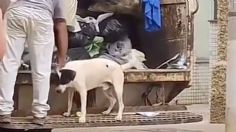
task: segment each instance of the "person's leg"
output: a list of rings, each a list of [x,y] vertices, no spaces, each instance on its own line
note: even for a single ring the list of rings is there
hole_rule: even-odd
[[[26,36],[24,30],[25,30],[26,20],[14,15],[14,17],[12,17],[12,11],[9,11],[8,15],[7,16],[7,35],[6,52],[1,63],[0,64],[0,113],[1,117],[0,122],[5,123],[10,122],[10,118],[9,120],[10,115],[13,110],[13,99],[14,87],[16,79],[17,72],[20,65],[21,56],[24,50],[24,45]],[[4,117],[6,116],[7,118]]]
[[[49,91],[50,87],[50,78],[51,70],[52,56],[54,44],[54,42],[53,21],[51,20],[32,19],[31,23],[31,27],[29,32],[30,34],[27,40],[30,52],[30,57],[32,74],[33,82],[33,98],[32,111],[34,115],[35,118],[43,118],[47,116],[47,112],[50,108],[48,104],[47,105]],[[41,123],[36,123],[39,124]]]

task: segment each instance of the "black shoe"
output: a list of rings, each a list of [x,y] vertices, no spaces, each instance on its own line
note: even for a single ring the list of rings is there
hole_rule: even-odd
[[[0,123],[6,124],[10,124],[11,122],[11,115],[9,114],[7,115],[0,115]]]
[[[38,125],[43,126],[44,125],[46,121],[46,117],[41,118],[37,117],[34,117],[32,121],[32,123]]]

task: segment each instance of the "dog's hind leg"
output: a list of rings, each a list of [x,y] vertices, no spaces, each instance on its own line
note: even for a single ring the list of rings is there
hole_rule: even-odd
[[[115,120],[121,121],[122,120],[122,116],[124,108],[123,97],[123,90],[124,80],[120,79],[120,81],[115,82],[114,85],[114,89],[117,95],[118,103],[119,107],[117,117],[116,115]]]
[[[108,109],[105,111],[101,113],[105,115],[106,115],[110,114],[111,110],[112,110],[116,103],[116,99],[114,95],[113,94],[112,89],[106,89],[108,90],[103,90],[104,94],[107,98],[108,99],[110,104],[109,105]]]
[[[62,115],[67,117],[71,115],[71,111],[73,104],[73,98],[75,90],[71,88],[69,88],[68,91],[68,101],[67,112],[63,113],[64,114]]]

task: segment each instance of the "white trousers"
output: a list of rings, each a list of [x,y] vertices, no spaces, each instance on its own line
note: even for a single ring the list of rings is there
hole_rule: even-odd
[[[7,38],[6,53],[0,65],[0,115],[10,114],[13,110],[13,99],[14,87],[16,80],[17,72],[20,65],[22,53],[23,53],[25,45],[27,42],[30,52],[30,57],[32,73],[33,85],[33,95],[32,112],[35,117],[45,117],[47,114],[47,112],[50,108],[48,104],[47,105],[50,83],[51,63],[54,44],[54,40],[53,23],[52,16],[46,11],[40,11],[36,9],[30,8],[23,8],[11,9],[7,12],[6,16],[7,22]],[[20,97],[23,98],[28,98],[26,94]]]

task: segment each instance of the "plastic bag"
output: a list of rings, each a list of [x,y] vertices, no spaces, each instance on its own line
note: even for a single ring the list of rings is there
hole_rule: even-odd
[[[94,24],[92,23],[82,23],[80,24],[81,26],[81,31],[79,31],[83,33],[81,34],[83,34],[90,37],[92,40],[98,33],[96,30],[96,28]]]
[[[128,60],[123,58],[125,56],[129,54],[132,48],[132,45],[130,39],[129,40],[128,36],[123,37],[125,38],[120,39],[120,40],[113,43],[108,43],[106,48],[107,52],[100,56],[100,58],[105,58],[110,59],[120,64],[123,64],[128,62]]]
[[[90,37],[85,35],[80,32],[76,32],[78,33],[69,33],[68,38],[69,47],[67,48],[71,49],[69,48],[83,47],[87,45],[90,39]]]
[[[90,41],[92,41],[94,38],[98,33],[97,33],[94,25],[90,23],[89,24],[85,23],[81,23],[81,29],[83,29],[79,32],[74,33],[70,32],[69,31],[68,40],[69,44],[69,48],[84,47],[88,45]]]
[[[105,20],[99,24],[100,34],[103,38],[104,36],[104,41],[106,42],[113,43],[121,39],[128,34],[127,33],[125,26],[118,20],[113,18],[109,18]]]
[[[131,40],[127,37],[129,36],[124,37],[124,38],[120,40],[115,42],[116,43],[109,43],[107,46],[108,53],[113,56],[117,57],[121,57],[126,55],[129,54],[129,53],[132,48]]]
[[[90,56],[86,49],[82,47],[78,47],[80,48],[75,48],[69,49],[67,54],[69,58],[70,61],[77,60],[91,59],[90,58]]]

